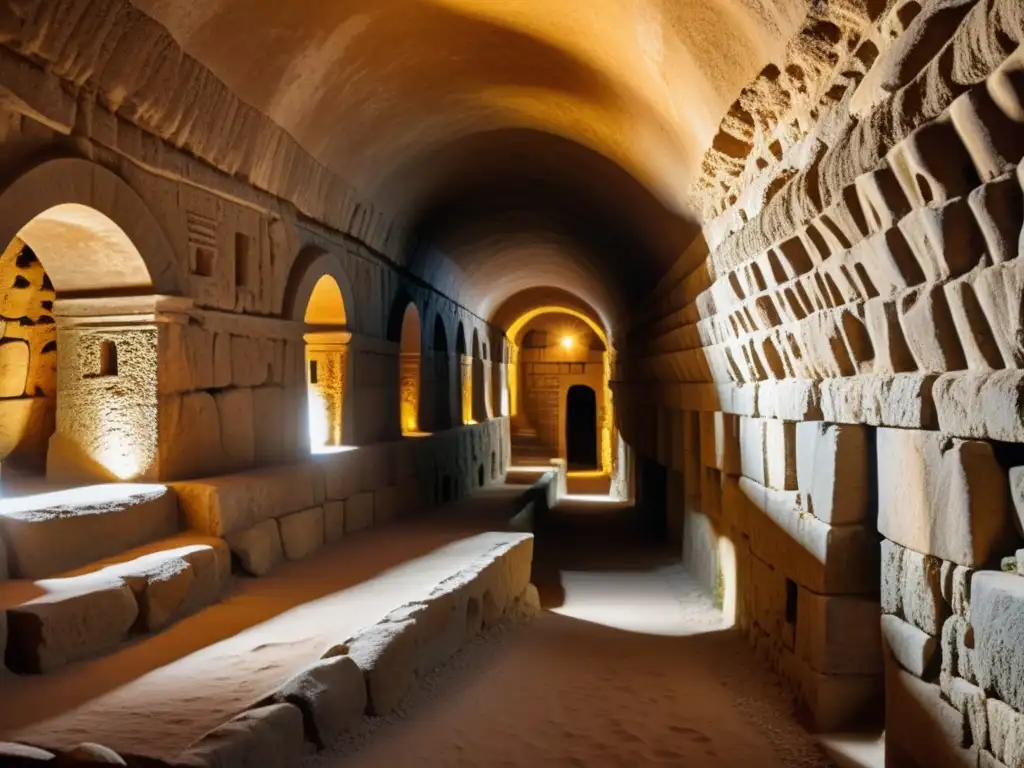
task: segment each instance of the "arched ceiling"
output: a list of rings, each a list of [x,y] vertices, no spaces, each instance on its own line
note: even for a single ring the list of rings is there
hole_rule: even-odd
[[[777,57],[808,10],[806,0],[252,0],[132,0],[165,26],[186,51],[207,66],[240,96],[275,120],[314,156],[354,186],[357,192],[414,230],[459,240],[462,256],[446,267],[433,263],[448,256],[441,247],[418,257],[416,269],[426,276],[443,271],[475,279],[461,286],[473,297],[497,288],[492,276],[514,273],[493,307],[524,286],[561,285],[566,277],[603,280],[614,297],[582,297],[608,314],[636,299],[698,230],[687,201],[690,184],[726,110],[744,85],[770,60]],[[549,213],[528,253],[521,256],[522,236],[500,249],[495,245],[502,209]],[[586,265],[564,258],[541,270],[537,257],[549,240],[570,238]],[[490,224],[478,249],[470,249],[458,225],[469,216],[485,214]],[[534,265],[532,276],[515,265],[524,258]],[[503,268],[479,264],[504,254]]]

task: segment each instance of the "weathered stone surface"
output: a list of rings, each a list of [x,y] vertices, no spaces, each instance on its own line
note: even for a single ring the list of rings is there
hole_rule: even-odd
[[[325,532],[324,511],[323,507],[315,507],[310,509],[279,517],[278,521],[284,556],[289,560],[300,560],[314,553],[324,544]]]
[[[263,576],[283,560],[284,554],[278,523],[275,519],[264,521],[249,529],[236,534],[232,534],[226,539],[232,551],[245,571],[254,576]]]
[[[949,609],[941,594],[941,561],[936,557],[924,555],[905,548],[903,565],[901,570],[902,608],[902,615],[905,620],[933,637],[937,637],[948,614]]]
[[[935,406],[941,429],[949,434],[963,437],[1024,443],[1024,412],[1021,394],[1024,390],[1024,372],[1017,370],[1007,370],[988,373],[965,372],[948,374],[938,377],[934,387]]]
[[[1014,550],[1016,538],[1010,518],[1006,478],[989,444],[947,438],[937,433],[907,430],[879,429],[877,433],[879,506],[878,529],[886,537],[910,549],[972,567],[982,566],[998,558],[1001,553]]]
[[[798,599],[795,653],[809,663],[813,670],[826,674],[853,674],[860,675],[881,674],[883,661],[878,618],[878,603],[870,599],[855,597],[831,597],[800,589]]]
[[[345,501],[328,501],[323,504],[324,516],[324,536],[326,544],[331,544],[343,538],[345,531]]]
[[[302,712],[291,703],[277,703],[247,711],[204,736],[187,750],[180,760],[186,765],[219,768],[230,766],[240,768],[287,768],[295,764],[303,753],[304,728]]]
[[[15,672],[49,672],[65,664],[104,652],[121,642],[136,621],[139,609],[132,591],[123,580],[80,577],[76,579],[55,580],[52,584],[54,591],[8,610],[8,632],[7,663]],[[47,582],[43,581],[39,583],[45,590]]]
[[[385,621],[369,627],[345,642],[351,657],[362,671],[366,683],[367,697],[367,714],[381,716],[388,714],[395,708],[411,689],[414,681],[418,664],[418,636],[415,617],[403,620]]]
[[[970,730],[973,745],[981,749],[989,747],[989,732],[986,699],[984,691],[960,678],[952,678],[949,696],[950,703],[966,717]]]
[[[973,627],[963,618],[957,615],[953,615],[947,619],[942,628],[941,639],[942,671],[946,674],[959,677],[974,684],[978,681],[976,670],[976,654],[974,643]]]
[[[998,760],[1010,767],[1024,765],[1024,716],[1005,703],[995,698],[987,698],[985,702],[989,749]]]
[[[825,522],[834,525],[863,522],[867,513],[868,499],[868,468],[867,441],[864,427],[849,425],[831,425],[818,422],[804,422],[796,425],[797,472],[799,490],[808,498],[810,512]]]
[[[345,503],[345,533],[351,533],[367,529],[372,527],[374,523],[374,494],[370,491],[350,496]]]
[[[938,639],[925,633],[916,627],[893,615],[882,615],[881,620],[881,631],[887,648],[901,667],[915,676],[924,679],[935,658],[939,646]]]
[[[361,719],[367,704],[367,691],[362,671],[353,659],[346,655],[337,655],[317,662],[283,685],[274,696],[275,700],[288,702],[298,707],[302,712],[307,724],[307,732],[314,737],[314,743],[320,748],[325,747]]]
[[[822,418],[825,422],[909,428],[929,428],[934,426],[935,418],[932,389],[936,377],[932,374],[906,373],[893,376],[862,376],[823,380],[819,384]]]
[[[974,632],[974,658],[979,684],[1019,711],[1024,709],[1024,640],[1024,579],[1014,574],[994,572],[980,572],[973,575],[972,586],[971,624]]]

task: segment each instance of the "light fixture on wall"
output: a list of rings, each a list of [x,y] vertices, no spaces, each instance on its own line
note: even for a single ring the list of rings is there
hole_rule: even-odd
[[[569,335],[566,335],[562,337],[560,342],[562,347],[567,350],[571,349],[575,345],[575,340],[573,336]]]

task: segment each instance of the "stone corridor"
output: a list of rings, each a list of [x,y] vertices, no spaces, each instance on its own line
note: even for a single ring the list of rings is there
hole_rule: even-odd
[[[1021,0],[454,0],[0,0],[0,765],[264,768],[374,764],[886,765],[892,768],[1024,768],[1024,6]]]

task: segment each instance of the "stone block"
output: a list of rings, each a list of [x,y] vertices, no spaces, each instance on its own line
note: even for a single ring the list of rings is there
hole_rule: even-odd
[[[329,501],[324,503],[323,507],[324,513],[324,537],[327,544],[335,543],[343,538],[345,531],[345,501]]]
[[[779,490],[797,490],[796,458],[796,427],[794,423],[770,419],[766,419],[764,428],[765,486]]]
[[[283,516],[277,519],[279,526],[284,556],[289,560],[300,560],[314,553],[324,544],[325,532],[324,511],[323,507],[314,507],[309,509]]]
[[[942,626],[949,613],[949,609],[941,594],[941,561],[933,556],[924,555],[906,548],[903,553],[902,580],[902,615],[905,620],[933,637],[937,637],[941,631]]]
[[[364,492],[353,495],[346,500],[345,517],[345,533],[351,533],[374,527],[374,494],[370,492]]]
[[[948,438],[937,432],[886,429],[877,430],[877,469],[879,496],[878,528],[882,535],[910,549],[973,568],[997,560],[1004,552],[1013,551],[1015,536],[1008,509],[1007,480],[989,444]]]
[[[959,678],[953,678],[950,684],[949,697],[950,703],[965,716],[970,730],[972,745],[980,749],[986,749],[989,745],[989,733],[985,691]]]
[[[939,645],[937,637],[929,635],[918,628],[893,615],[882,615],[881,620],[881,631],[886,647],[902,668],[919,678],[926,679],[934,661]]]
[[[868,593],[877,587],[879,554],[874,532],[858,525],[830,526],[807,513],[799,492],[776,491],[765,488],[743,477],[739,482],[744,493],[761,514],[749,514],[749,535],[752,552],[763,560],[782,570],[789,578],[812,591],[824,594]]]
[[[965,273],[976,265],[985,251],[985,242],[965,197],[957,197],[937,207],[925,207],[917,209],[900,221],[899,226],[918,261],[927,280],[937,283]]]
[[[220,472],[224,464],[219,411],[214,397],[207,392],[192,392],[181,395],[161,396],[159,406],[159,451],[160,477],[169,480],[178,480],[216,474]]]
[[[361,720],[367,705],[367,693],[362,671],[350,656],[340,655],[319,660],[283,685],[274,696],[275,701],[291,703],[300,709],[307,726],[305,731],[313,737],[315,745],[321,749],[333,743],[335,739]]]
[[[898,374],[893,376],[860,376],[849,378],[824,380],[818,383],[822,417],[825,422],[911,428],[931,428],[936,424],[931,392],[936,376],[923,374]]]
[[[740,474],[761,485],[766,485],[766,478],[765,429],[766,419],[739,417],[740,470]]]
[[[1024,605],[1024,579],[1015,574],[996,572],[980,572],[974,574],[971,584],[972,599],[971,610],[971,625],[973,629],[974,649],[973,660],[980,685],[1019,711],[1024,709]]]
[[[4,339],[0,345],[0,397],[7,398],[22,397],[25,393],[29,370],[29,363],[30,353],[29,346],[25,341],[14,339]]]
[[[102,765],[129,766],[128,762],[116,752],[108,747],[96,743],[84,742],[67,751],[62,753],[57,761],[58,766],[74,768],[74,766],[95,768]]]
[[[1024,413],[1021,394],[1024,390],[1024,371],[1006,370],[989,373],[953,373],[938,377],[934,387],[934,399],[940,427],[945,433],[961,437],[1016,442],[1024,441]]]
[[[230,471],[241,469],[247,469],[252,466],[254,458],[254,411],[252,390],[245,388],[224,390],[216,393],[215,398],[217,405],[221,430],[221,444],[223,452],[223,467]]]
[[[260,340],[241,336],[231,336],[231,345],[232,384],[237,387],[258,387],[268,382],[269,366],[262,349]]]
[[[942,626],[940,642],[942,658],[942,671],[944,675],[957,676],[971,683],[977,683],[975,642],[973,628],[967,620],[957,615],[951,615]]]
[[[947,768],[975,768],[978,758],[978,749],[966,747],[968,728],[965,715],[945,701],[939,686],[919,679],[899,667],[893,660],[886,665],[885,694],[887,764],[901,765],[899,758],[909,759],[916,765]]]
[[[227,333],[215,333],[213,344],[213,377],[212,386],[217,389],[223,389],[232,385],[231,335]]]
[[[272,467],[236,474],[175,483],[171,485],[178,495],[179,505],[191,528],[208,535],[223,536],[252,526],[265,520],[320,505],[323,500],[323,479],[315,462],[300,464]]]
[[[165,327],[160,335],[160,350],[161,360],[175,361],[173,365],[161,366],[159,373],[159,391],[163,394],[185,393],[197,390],[207,389],[214,386],[214,377],[213,334],[198,325],[169,323]]]
[[[881,675],[883,670],[881,640],[878,618],[880,605],[874,600],[857,597],[838,597],[817,594],[801,588],[799,592],[795,636],[795,653],[818,672],[831,675]]]
[[[941,285],[929,284],[911,290],[899,297],[897,302],[900,324],[908,347],[920,372],[937,374],[966,369],[967,362],[945,292]]]
[[[174,493],[161,486],[143,486],[131,493],[112,485],[98,488],[91,496],[74,492],[25,497],[25,507],[19,507],[16,499],[7,500],[5,513],[0,516],[0,535],[6,545],[6,569],[13,578],[36,579],[50,577],[175,534],[178,530],[178,505]]]
[[[877,297],[864,302],[864,320],[874,353],[871,373],[878,376],[886,376],[898,373],[910,372],[916,369],[916,364],[899,321],[899,314],[896,302]]]
[[[868,458],[866,428],[854,425],[832,425],[819,422],[803,422],[796,425],[797,487],[807,497],[811,513],[825,522],[834,525],[864,522],[868,507]]]
[[[208,766],[231,766],[235,768],[288,768],[300,760],[304,752],[304,725],[302,711],[292,703],[276,703],[247,711],[212,731],[190,746],[179,761],[185,765]]]
[[[1017,257],[1020,234],[1024,224],[1021,211],[1024,206],[1024,195],[1014,175],[1008,175],[1004,178],[995,180],[973,190],[968,197],[968,202],[986,244],[986,250],[992,263],[999,264]]]
[[[883,539],[880,544],[881,554],[881,585],[880,590],[881,608],[884,613],[902,617],[903,613],[902,597],[903,593],[903,568],[905,552],[905,548],[887,539]]]
[[[1005,703],[995,698],[987,698],[985,702],[989,739],[989,748],[995,757],[1007,766],[1014,768],[1024,765],[1024,716]]]
[[[367,628],[345,643],[349,650],[349,654],[362,671],[367,691],[367,714],[375,716],[385,716],[397,706],[410,690],[414,681],[418,665],[418,635],[415,618],[384,621]]]
[[[712,412],[701,412],[700,417],[700,440],[702,461],[706,467],[719,469],[727,474],[738,475],[740,471],[739,450],[739,417],[716,410]]]
[[[1019,368],[1024,367],[1024,314],[1019,298],[1024,289],[1024,263],[1015,258],[1010,261],[981,269],[974,281],[975,294],[985,325],[985,329],[991,336],[1001,356],[1002,364],[993,367]]]
[[[66,664],[107,651],[122,641],[137,620],[139,609],[132,591],[123,580],[79,578],[49,581],[53,591],[8,610],[8,641],[6,659],[8,665],[13,671],[25,673],[46,673]],[[49,582],[44,580],[37,583],[45,591]]]
[[[277,519],[268,519],[242,532],[230,534],[227,538],[228,544],[244,570],[252,576],[261,576],[266,574],[283,560],[284,553]]]

